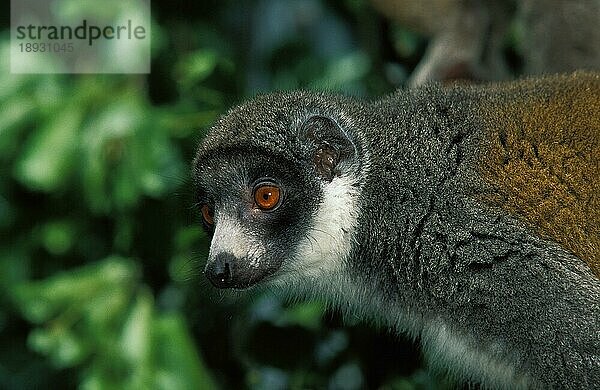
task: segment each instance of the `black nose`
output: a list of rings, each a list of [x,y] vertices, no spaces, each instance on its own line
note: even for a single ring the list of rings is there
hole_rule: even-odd
[[[207,264],[205,271],[205,275],[214,286],[218,288],[224,288],[233,287],[233,267],[236,259],[232,254],[226,253],[219,253],[213,261]]]

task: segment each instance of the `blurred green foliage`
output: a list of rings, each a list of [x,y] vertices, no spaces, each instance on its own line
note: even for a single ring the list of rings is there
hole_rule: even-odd
[[[113,256],[98,263],[85,266],[70,272],[59,273],[44,280],[20,284],[13,292],[15,301],[26,319],[37,326],[29,335],[28,344],[31,349],[47,356],[53,365],[58,368],[81,366],[80,386],[85,389],[109,389],[113,388],[191,389],[214,388],[211,378],[201,362],[181,316],[173,313],[156,313],[152,296],[148,288],[140,283],[139,265],[130,260]]]
[[[422,370],[418,352],[411,342],[342,318],[320,302],[288,303],[268,292],[234,295],[213,290],[200,275],[209,243],[198,222],[188,176],[189,164],[201,135],[221,113],[237,102],[262,91],[299,88],[324,89],[364,96],[388,93],[403,82],[423,49],[423,39],[400,29],[389,35],[380,18],[361,0],[330,1],[290,0],[171,2],[153,0],[152,73],[148,75],[47,75],[9,74],[8,20],[0,34],[0,348],[0,389],[61,388],[108,389],[297,388],[359,389],[376,387],[394,389],[434,388],[441,385]],[[69,2],[64,12],[75,14],[87,3]],[[394,45],[401,45],[405,58],[394,57]],[[389,42],[390,35],[399,37],[397,43]]]

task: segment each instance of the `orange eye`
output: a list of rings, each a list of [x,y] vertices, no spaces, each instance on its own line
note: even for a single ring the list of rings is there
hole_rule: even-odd
[[[280,188],[272,184],[262,184],[255,188],[254,193],[254,200],[256,204],[260,209],[265,210],[271,210],[277,206],[281,197]]]
[[[209,225],[214,225],[213,214],[211,210],[208,205],[204,205],[201,210],[204,221]]]

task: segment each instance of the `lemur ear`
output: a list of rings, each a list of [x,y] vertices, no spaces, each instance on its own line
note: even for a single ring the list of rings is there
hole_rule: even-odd
[[[302,132],[306,139],[313,144],[312,159],[317,172],[324,180],[331,181],[335,177],[343,173],[344,165],[349,164],[356,154],[356,150],[354,145],[347,135],[334,120],[324,116],[313,116],[306,120],[302,128]]]

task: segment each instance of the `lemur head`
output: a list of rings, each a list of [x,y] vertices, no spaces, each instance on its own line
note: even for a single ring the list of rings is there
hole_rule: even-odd
[[[361,172],[365,170],[366,163],[360,142],[352,128],[356,125],[342,108],[339,99],[327,95],[297,92],[293,93],[265,95],[234,109],[220,119],[201,143],[192,169],[205,228],[212,238],[205,274],[214,286],[221,288],[246,288],[264,280],[284,283],[342,270],[351,248],[351,238],[355,229]]]

